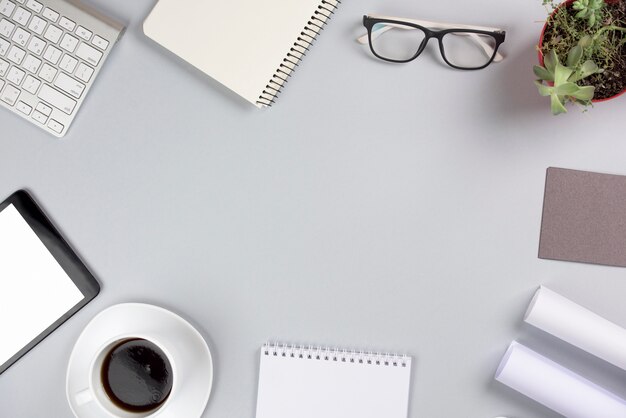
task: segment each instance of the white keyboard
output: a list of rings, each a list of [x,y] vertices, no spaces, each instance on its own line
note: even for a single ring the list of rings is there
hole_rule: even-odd
[[[62,0],[0,0],[0,105],[10,110],[56,136],[63,137],[66,133],[111,49],[119,38],[124,28],[110,19],[79,3]]]

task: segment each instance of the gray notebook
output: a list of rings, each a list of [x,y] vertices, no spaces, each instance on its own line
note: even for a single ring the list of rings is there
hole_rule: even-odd
[[[539,254],[539,258],[590,263],[626,267],[626,177],[622,176],[596,173],[558,168],[548,168],[547,173]]]

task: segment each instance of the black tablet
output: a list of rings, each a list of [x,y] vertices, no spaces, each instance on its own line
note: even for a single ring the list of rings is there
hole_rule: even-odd
[[[31,197],[24,191],[18,191],[0,204],[0,374],[30,350],[97,295],[100,289],[99,284]]]

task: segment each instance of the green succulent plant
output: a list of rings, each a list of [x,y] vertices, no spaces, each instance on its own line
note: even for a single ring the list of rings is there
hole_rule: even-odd
[[[581,64],[585,46],[592,40],[586,36],[573,48],[568,53],[566,65],[562,64],[554,50],[550,51],[544,58],[544,66],[534,66],[534,73],[539,78],[535,83],[541,96],[550,97],[552,114],[556,115],[567,112],[565,105],[569,100],[584,105],[589,105],[594,96],[595,86],[580,86],[576,83],[591,75],[602,71],[592,60],[588,60]]]
[[[601,12],[605,5],[604,0],[577,0],[572,3],[572,8],[579,12],[574,16],[579,19],[585,19],[589,22],[589,27],[593,27],[600,20],[600,16]]]

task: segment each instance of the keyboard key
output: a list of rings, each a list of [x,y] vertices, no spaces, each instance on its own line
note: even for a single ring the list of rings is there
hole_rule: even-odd
[[[32,55],[28,55],[24,61],[22,65],[26,70],[34,74],[36,74],[38,71],[42,63],[42,61]]]
[[[59,25],[69,32],[73,32],[76,25],[73,21],[64,16],[64,18],[63,16],[59,22]]]
[[[10,46],[10,43],[7,41],[1,38],[0,39],[0,56],[4,56],[7,53]]]
[[[30,75],[28,75],[25,80],[23,86],[22,86],[24,90],[34,95],[36,94],[39,87],[41,85],[41,81]]]
[[[28,0],[26,3],[26,7],[36,12],[37,13],[41,13],[42,9],[43,9],[43,5],[37,1],[33,0]]]
[[[9,51],[7,55],[7,58],[14,63],[18,65],[20,65],[22,62],[26,54],[25,51],[14,45],[13,45]]]
[[[46,31],[44,35],[44,38],[55,44],[58,43],[63,33],[63,31],[57,27],[51,24]]]
[[[32,115],[32,118],[38,122],[44,125],[47,121],[48,117],[42,113],[36,110],[35,110]]]
[[[41,56],[41,55],[46,44],[47,43],[43,40],[35,36],[33,36],[28,46],[28,50],[36,55]]]
[[[15,3],[12,2],[8,0],[0,0],[0,14],[10,18],[16,6]]]
[[[11,22],[3,18],[0,22],[0,35],[4,36],[5,38],[10,39],[12,33],[16,26]]]
[[[54,23],[56,23],[59,18],[60,14],[55,11],[49,8],[45,8],[42,14],[43,17],[49,20]]]
[[[82,94],[86,86],[69,76],[61,72],[57,78],[54,83],[54,85],[63,91],[78,99]]]
[[[22,101],[19,101],[16,106],[17,110],[26,115],[28,115],[31,113],[32,109],[32,107]]]
[[[94,71],[92,68],[87,65],[83,63],[80,63],[76,71],[76,77],[80,80],[86,83],[88,83],[93,75]]]
[[[8,62],[2,59],[0,59],[0,77],[3,77],[7,72],[10,65]]]
[[[21,92],[19,89],[9,84],[5,87],[5,88],[3,92],[0,96],[0,100],[1,100],[8,104],[12,106],[15,104],[18,99]]]
[[[55,65],[57,64],[62,55],[62,51],[55,47],[51,45],[49,45],[46,50],[44,54],[44,59]]]
[[[29,25],[28,28],[32,31],[41,36],[42,35],[47,24],[46,21],[41,18],[37,16],[34,16]]]
[[[76,34],[80,37],[86,41],[88,41],[90,40],[92,36],[92,32],[82,26],[79,26],[76,30]]]
[[[44,63],[40,72],[39,75],[42,79],[46,81],[51,83],[54,79],[57,73],[57,69],[53,67],[46,63]]]
[[[18,68],[14,66],[9,70],[6,79],[17,86],[20,86],[26,74],[25,72]]]
[[[71,53],[75,51],[77,45],[78,45],[79,41],[77,38],[69,34],[65,34],[62,39],[60,44],[61,48],[62,48]]]
[[[101,50],[105,50],[108,48],[109,44],[109,42],[103,38],[97,35],[93,38],[92,43],[92,44],[101,49]]]
[[[97,66],[99,62],[103,55],[101,52],[90,46],[82,42],[76,51],[76,56],[89,63],[93,65],[93,66]]]
[[[76,101],[59,92],[59,91],[47,85],[43,85],[39,93],[38,97],[49,104],[58,109],[59,109],[68,115],[72,113],[77,103]]]
[[[45,115],[49,117],[52,111],[52,108],[45,104],[41,102],[39,103],[38,103],[35,109]]]
[[[59,65],[60,68],[70,74],[72,74],[78,63],[78,60],[66,54],[62,59]]]
[[[64,127],[62,124],[57,121],[51,118],[47,126],[55,132],[59,134],[63,131]]]
[[[13,16],[13,21],[14,21],[23,26],[27,24],[29,20],[32,15],[32,13],[25,9],[19,6]]]
[[[23,47],[25,47],[30,37],[30,33],[25,30],[22,28],[18,28],[15,32],[15,33],[12,39],[13,41],[14,42]]]
[[[5,81],[1,79],[0,80],[0,92],[1,92],[4,85],[5,85]]]

